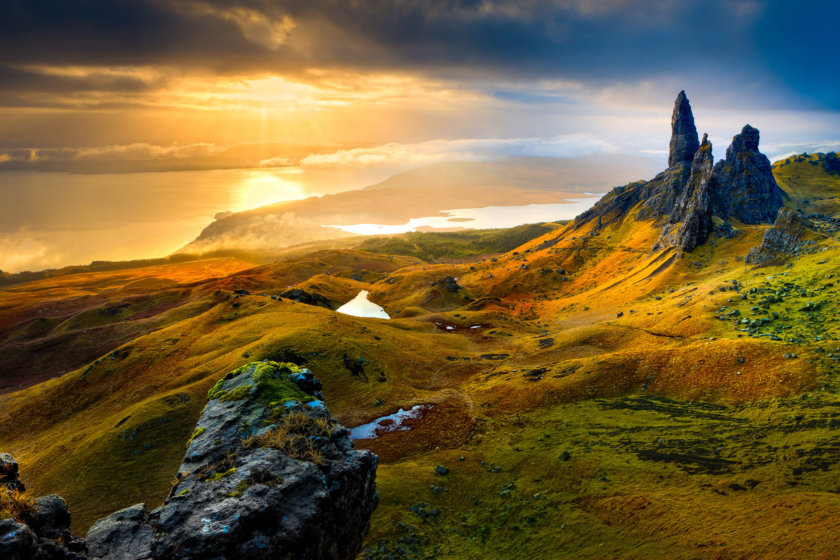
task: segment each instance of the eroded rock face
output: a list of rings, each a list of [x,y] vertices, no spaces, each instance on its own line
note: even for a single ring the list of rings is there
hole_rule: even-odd
[[[575,219],[575,225],[582,225],[596,218],[599,224],[605,224],[624,216],[631,209],[641,202],[636,216],[637,220],[661,220],[671,214],[691,175],[691,165],[695,154],[700,147],[691,106],[683,90],[676,99],[671,121],[672,136],[670,142],[669,167],[651,180],[634,183],[616,188],[587,211],[583,213]]]
[[[686,95],[684,91],[680,91],[676,99],[671,121],[672,134],[670,144],[668,166],[671,168],[684,163],[691,164],[700,145],[692,111]]]
[[[654,249],[673,247],[690,251],[706,241],[713,228],[712,195],[714,187],[712,174],[714,161],[712,151],[712,146],[705,134],[702,143],[696,153],[691,168],[691,175],[670,216],[669,221],[664,228]]]
[[[91,558],[106,560],[185,559],[352,559],[359,552],[378,499],[375,486],[376,456],[366,451],[353,450],[348,430],[334,422],[320,398],[320,385],[309,372],[293,365],[263,362],[251,364],[229,374],[210,391],[210,399],[200,418],[178,474],[178,481],[164,505],[149,513],[143,505],[133,506],[98,521],[86,536]]]
[[[378,502],[375,481],[377,457],[368,451],[354,451],[348,431],[332,419],[322,400],[320,383],[306,368],[266,361],[251,363],[230,373],[212,389],[169,496],[164,505],[150,512],[143,503],[127,508],[96,521],[84,541],[69,534],[70,515],[62,498],[53,495],[40,498],[24,518],[0,520],[0,560],[253,560],[287,558],[306,560],[350,560],[357,557],[369,528],[370,517]],[[0,453],[0,481],[5,490],[23,490],[15,460]]]
[[[576,228],[596,220],[599,228],[634,212],[636,220],[652,220],[662,225],[661,235],[652,250],[672,248],[689,252],[706,241],[717,221],[720,233],[731,236],[737,232],[726,219],[736,219],[746,224],[771,223],[782,205],[782,192],[775,182],[769,160],[758,151],[759,131],[747,124],[734,138],[726,153],[726,159],[714,164],[710,145],[705,135],[702,145],[698,141],[692,110],[685,93],[681,91],[676,100],[671,122],[672,130],[669,154],[669,168],[650,180],[615,188],[591,208],[576,218],[574,224]]]
[[[744,260],[746,264],[761,265],[783,261],[792,256],[813,252],[816,248],[816,242],[812,240],[806,240],[806,236],[813,231],[813,225],[805,218],[787,207],[782,207],[779,211],[773,226],[765,232],[761,245],[752,248]]]
[[[773,176],[770,163],[767,157],[758,151],[759,141],[759,131],[749,125],[745,125],[740,133],[734,137],[726,153],[726,159],[719,162],[714,169],[714,174],[716,186],[713,199],[715,214],[725,219],[734,218],[746,224],[772,223],[783,204],[782,193]]]

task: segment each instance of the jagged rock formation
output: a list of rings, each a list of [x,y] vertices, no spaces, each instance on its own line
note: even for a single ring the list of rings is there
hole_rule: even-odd
[[[717,221],[722,231],[730,235],[733,227],[725,220],[731,218],[749,224],[773,222],[782,203],[782,192],[775,182],[768,159],[758,151],[759,131],[747,124],[734,138],[726,153],[726,159],[714,164],[711,145],[704,134],[702,146],[697,139],[697,133],[690,104],[682,90],[676,100],[671,122],[672,133],[669,155],[669,167],[650,181],[633,183],[615,188],[590,209],[574,219],[575,228],[597,219],[598,229],[613,221],[624,218],[635,209],[635,219],[665,222],[660,236],[652,249],[657,250],[669,248],[690,251],[706,241]]]
[[[814,227],[809,220],[787,207],[782,207],[779,211],[773,226],[765,232],[761,245],[752,248],[745,258],[745,263],[755,265],[763,265],[782,261],[789,257],[801,254],[806,254],[816,250],[816,241],[805,239],[807,235],[814,233]]]
[[[773,176],[770,163],[767,157],[758,151],[759,139],[759,131],[748,124],[744,126],[740,134],[734,136],[731,144],[726,151],[726,159],[719,162],[714,169],[716,185],[713,202],[716,214],[723,218],[735,218],[746,224],[772,223],[783,204],[782,193]]]
[[[691,175],[691,163],[695,154],[699,147],[699,142],[691,108],[684,91],[681,91],[677,98],[672,115],[672,133],[669,156],[669,167],[650,181],[638,182],[615,188],[590,209],[583,213],[575,219],[575,225],[581,225],[597,218],[599,224],[609,223],[624,216],[638,204],[642,203],[636,215],[637,220],[660,220],[672,213],[675,204],[682,193]]]
[[[668,166],[672,168],[684,163],[691,164],[700,145],[691,107],[684,91],[680,91],[676,99],[671,121],[672,133],[670,144]]]
[[[332,309],[332,302],[327,298],[315,292],[308,292],[299,288],[294,288],[282,293],[279,297],[296,301],[309,305],[316,306],[322,306],[328,309]]]
[[[70,515],[64,500],[56,495],[48,495],[23,506],[15,518],[0,519],[0,560],[82,560],[86,558],[84,541],[73,537],[70,532]],[[25,485],[19,480],[18,463],[8,454],[0,453],[0,492],[15,494],[25,491]]]
[[[268,361],[248,364],[224,377],[209,393],[209,401],[200,418],[173,487],[164,505],[150,512],[143,503],[127,508],[97,521],[86,535],[87,555],[82,540],[71,540],[82,548],[58,553],[44,548],[30,533],[40,527],[35,519],[27,526],[8,521],[0,522],[0,557],[4,560],[198,560],[273,559],[277,558],[347,560],[357,557],[369,527],[370,517],[378,502],[375,481],[377,458],[371,452],[353,450],[348,430],[335,422],[321,399],[321,384],[307,369]],[[69,514],[60,516],[59,497],[50,497],[50,527],[69,527]],[[23,551],[4,554],[9,535],[17,535],[13,544]],[[57,533],[43,530],[40,534],[50,538]]]
[[[712,146],[704,133],[702,144],[695,154],[691,169],[691,175],[671,214],[669,221],[663,229],[659,240],[654,248],[678,247],[689,252],[705,241],[713,228],[712,196],[713,186],[713,162]]]

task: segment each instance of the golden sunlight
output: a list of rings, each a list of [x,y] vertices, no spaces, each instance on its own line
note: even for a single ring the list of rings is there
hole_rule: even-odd
[[[237,187],[238,193],[235,198],[238,199],[237,206],[233,211],[241,211],[279,202],[304,198],[308,196],[301,183],[283,176],[291,174],[287,171],[250,171]]]

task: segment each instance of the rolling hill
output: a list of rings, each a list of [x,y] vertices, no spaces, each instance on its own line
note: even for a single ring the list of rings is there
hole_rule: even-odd
[[[378,483],[381,499],[362,558],[508,558],[512,556],[595,558],[831,558],[838,520],[840,368],[840,325],[836,323],[840,178],[829,155],[795,156],[763,170],[757,136],[745,127],[733,140],[731,166],[714,164],[710,147],[698,140],[678,99],[669,169],[653,179],[620,187],[575,221],[534,230],[510,249],[497,239],[475,240],[475,233],[411,234],[332,248],[314,247],[261,266],[223,259],[80,275],[22,284],[0,291],[4,384],[26,388],[0,395],[0,449],[14,453],[34,493],[58,492],[69,502],[77,532],[102,515],[139,501],[162,502],[211,387],[225,374],[250,361],[266,359],[304,364],[321,379],[326,403],[344,425],[357,426],[417,405],[423,412],[406,429],[355,442],[379,455]],[[332,311],[365,289],[391,320],[350,317]],[[778,194],[785,209],[772,220],[744,208],[776,208]],[[752,251],[773,251],[773,259],[756,265],[745,261]],[[732,209],[721,194],[733,192],[749,202]],[[322,295],[329,305],[305,303],[302,293]]]

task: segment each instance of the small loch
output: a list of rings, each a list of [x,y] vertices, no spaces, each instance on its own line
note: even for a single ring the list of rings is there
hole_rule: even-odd
[[[386,319],[390,319],[388,313],[380,306],[368,300],[369,291],[363,289],[355,298],[337,309],[337,312],[357,317],[377,318]]]
[[[425,414],[432,408],[432,405],[416,405],[407,410],[400,408],[396,413],[381,417],[369,423],[361,425],[351,429],[350,437],[354,440],[374,439],[384,434],[399,431],[408,431],[412,429],[411,424],[406,424],[407,419],[414,421],[422,419]]]

